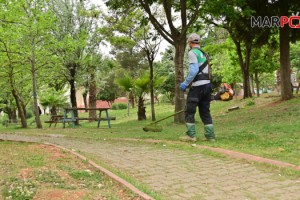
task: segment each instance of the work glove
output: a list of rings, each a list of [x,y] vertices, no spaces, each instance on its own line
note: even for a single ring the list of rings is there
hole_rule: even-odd
[[[182,82],[179,87],[181,91],[185,91],[188,86],[185,82]]]

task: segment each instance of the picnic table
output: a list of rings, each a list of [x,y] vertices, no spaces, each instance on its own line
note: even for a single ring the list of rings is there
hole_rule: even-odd
[[[64,115],[51,115],[50,120],[49,121],[45,121],[45,123],[49,123],[49,127],[51,127],[52,124],[55,123],[55,128],[56,126],[56,124],[62,122],[62,118],[63,120]]]
[[[94,120],[98,122],[97,125],[98,129],[100,126],[100,124],[102,120],[107,120],[108,124],[108,127],[111,128],[110,120],[115,120],[115,117],[109,117],[109,115],[108,110],[111,108],[64,108],[64,114],[62,120],[64,129],[65,127],[65,123],[67,122],[71,122],[74,128],[75,126],[75,122],[78,120]],[[98,111],[98,117],[94,118],[85,118],[75,117],[74,111],[91,111],[89,110],[94,110]],[[104,111],[106,115],[106,117],[102,117],[102,112]],[[68,117],[68,113],[72,114],[70,115],[72,116]]]

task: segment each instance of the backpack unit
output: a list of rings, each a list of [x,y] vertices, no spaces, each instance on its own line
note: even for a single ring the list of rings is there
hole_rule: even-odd
[[[212,67],[211,69],[212,64],[210,62],[210,58],[208,54],[207,54],[199,48],[195,47],[197,48],[193,48],[192,50],[196,55],[198,60],[198,64],[201,59],[201,52],[204,56],[205,55],[206,60],[200,67],[199,65],[199,69],[198,73],[194,79],[193,82],[200,80],[212,80]],[[208,73],[204,73],[203,70],[207,65],[208,67]]]

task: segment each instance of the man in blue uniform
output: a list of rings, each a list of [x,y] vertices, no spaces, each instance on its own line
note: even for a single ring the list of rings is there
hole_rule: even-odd
[[[198,108],[201,120],[204,125],[204,132],[205,140],[213,142],[215,141],[215,137],[213,124],[212,119],[210,112],[210,102],[212,90],[212,85],[211,85],[208,61],[204,52],[200,48],[200,37],[197,33],[192,33],[188,38],[188,44],[191,49],[188,53],[189,67],[189,72],[184,82],[180,83],[180,90],[185,91],[190,85],[187,100],[185,114],[186,125],[187,129],[186,136],[181,137],[180,140],[191,141],[197,141],[196,137],[195,118],[196,109]]]

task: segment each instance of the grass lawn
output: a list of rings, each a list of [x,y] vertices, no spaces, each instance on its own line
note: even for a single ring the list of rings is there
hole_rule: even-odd
[[[54,147],[40,144],[5,142],[0,142],[0,193],[0,199],[28,200],[33,199],[43,200],[54,199],[76,200],[103,199],[123,199],[138,200],[139,198],[122,186],[108,178],[103,174],[97,171],[86,162],[81,160],[70,154]]]
[[[217,140],[214,144],[199,142],[197,144],[209,145],[238,151],[291,163],[300,166],[300,94],[291,100],[282,102],[277,94],[264,94],[261,98],[257,98],[242,100],[233,100],[226,102],[216,101],[211,103],[211,111],[213,118]],[[87,138],[95,139],[124,138],[149,139],[178,141],[178,138],[184,134],[186,125],[173,123],[173,117],[159,123],[163,128],[163,132],[145,132],[141,129],[146,125],[150,123],[150,106],[147,104],[147,112],[148,120],[144,121],[137,121],[137,109],[130,109],[129,117],[126,110],[110,110],[110,116],[116,116],[116,120],[112,122],[112,128],[109,129],[106,121],[102,122],[100,128],[97,128],[97,122],[90,122],[82,121],[79,126],[75,128],[69,127],[63,129],[61,124],[57,124],[57,127],[48,128],[49,124],[43,124],[44,129],[36,130],[34,122],[28,129],[22,129],[17,126],[1,127],[0,133],[20,133],[33,135],[56,134],[62,134],[68,137]],[[167,104],[156,105],[156,118],[160,119],[174,113],[174,106]],[[203,125],[200,123],[198,114],[197,118],[198,137],[203,137]],[[228,112],[228,108],[238,105],[241,109]],[[42,115],[42,121],[49,121],[49,116]],[[86,112],[79,115],[82,116],[87,116]],[[33,122],[33,119],[29,119],[27,123]]]

